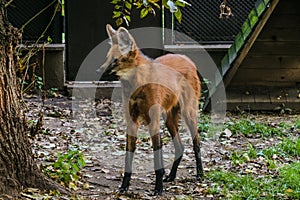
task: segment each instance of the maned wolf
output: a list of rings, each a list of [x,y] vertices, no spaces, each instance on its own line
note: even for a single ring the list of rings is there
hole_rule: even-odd
[[[186,56],[175,54],[168,54],[153,60],[147,57],[139,50],[133,37],[126,29],[122,27],[115,31],[110,25],[107,25],[107,32],[111,41],[111,47],[107,55],[107,61],[101,66],[100,70],[115,72],[120,79],[122,86],[122,95],[127,127],[126,134],[127,140],[126,145],[125,168],[125,172],[122,184],[120,188],[120,192],[124,192],[128,190],[132,172],[132,167],[133,155],[136,148],[137,131],[140,124],[148,125],[153,147],[154,155],[154,165],[156,177],[154,195],[161,195],[163,191],[163,182],[164,168],[163,161],[161,136],[159,132],[161,115],[164,117],[166,126],[172,137],[175,148],[175,158],[170,173],[164,180],[165,181],[173,181],[176,176],[177,169],[183,154],[183,146],[178,131],[178,121],[181,114],[191,134],[193,141],[193,147],[196,159],[197,179],[199,179],[203,176],[203,172],[200,151],[200,143],[197,131],[197,120],[198,102],[201,90],[200,83],[196,68],[193,62]]]

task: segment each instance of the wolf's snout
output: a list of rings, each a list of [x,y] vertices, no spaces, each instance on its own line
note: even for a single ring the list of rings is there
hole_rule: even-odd
[[[98,73],[102,73],[109,72],[110,74],[114,72],[114,69],[117,65],[117,59],[112,59],[110,60],[108,62],[108,60],[101,66],[95,71]]]

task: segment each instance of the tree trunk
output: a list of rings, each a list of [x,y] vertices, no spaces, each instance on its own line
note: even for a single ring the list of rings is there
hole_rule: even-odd
[[[23,189],[29,187],[38,188],[48,190],[58,189],[58,186],[44,177],[44,176],[35,163],[32,151],[32,146],[27,135],[28,131],[26,127],[26,120],[20,106],[20,99],[21,101],[19,86],[17,82],[16,72],[17,64],[17,58],[15,50],[17,43],[20,38],[18,31],[9,24],[6,18],[6,10],[5,5],[8,0],[0,0],[0,200],[2,195],[16,195]]]

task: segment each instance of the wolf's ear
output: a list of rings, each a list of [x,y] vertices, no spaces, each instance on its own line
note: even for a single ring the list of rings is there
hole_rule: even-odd
[[[117,34],[119,50],[122,55],[126,55],[130,52],[138,49],[137,48],[135,41],[131,35],[128,31],[128,30],[122,27],[120,27]]]
[[[113,27],[109,24],[106,25],[106,30],[109,37],[112,43],[112,44],[116,44],[117,42],[117,38],[115,37],[116,33],[116,30],[112,28]]]

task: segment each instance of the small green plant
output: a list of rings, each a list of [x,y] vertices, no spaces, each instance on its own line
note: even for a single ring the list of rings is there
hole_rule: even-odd
[[[253,145],[249,144],[248,146],[248,150],[246,151],[236,151],[232,153],[230,158],[235,165],[241,164],[249,161],[258,157],[258,153],[256,149]]]
[[[265,137],[270,136],[279,135],[283,135],[284,133],[282,130],[276,127],[271,126],[267,124],[255,122],[255,121],[248,119],[243,119],[239,120],[234,123],[227,123],[225,124],[225,128],[227,128],[234,134],[242,134],[246,136],[251,136],[260,135]]]
[[[139,139],[143,142],[149,142],[150,140],[150,139],[149,135],[145,132],[141,132],[138,137],[139,137]]]
[[[41,76],[36,76],[38,75],[34,74],[34,85],[37,90],[41,91],[42,90],[44,86],[43,79]]]
[[[58,95],[57,96],[58,88],[51,88],[47,90],[47,96],[50,97],[57,97]]]
[[[69,188],[76,189],[76,182],[78,182],[79,178],[78,174],[82,168],[86,165],[83,154],[78,150],[70,150],[68,153],[59,155],[58,159],[52,164],[46,167],[45,171],[44,172],[53,179],[59,182],[64,185],[68,186]]]
[[[108,130],[103,130],[103,133],[102,131],[103,135],[108,136],[113,134]]]
[[[34,73],[30,80],[27,81],[23,80],[22,83],[22,92],[24,93],[33,92],[31,91],[37,92],[41,92],[44,87],[43,79],[42,77],[35,74]]]
[[[274,108],[274,112],[275,111],[282,115],[283,114],[291,114],[292,113],[292,109],[287,107],[286,106],[283,102],[280,106]]]

